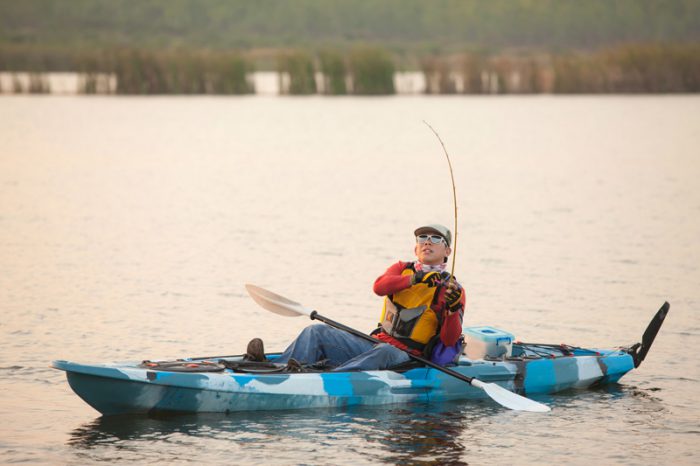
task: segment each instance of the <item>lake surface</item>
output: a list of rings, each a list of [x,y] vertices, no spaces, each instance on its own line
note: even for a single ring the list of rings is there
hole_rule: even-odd
[[[698,464],[700,436],[700,365],[694,353],[700,341],[700,108],[699,96],[282,98],[256,97],[166,97],[161,98],[13,96],[0,98],[0,384],[0,462],[79,464],[113,461],[122,463],[325,464]],[[487,324],[508,330],[521,340],[608,347],[638,342],[649,320],[666,299],[671,303],[671,312],[644,364],[611,387],[538,398],[554,408],[550,414],[517,413],[487,402],[222,415],[103,418],[71,392],[63,373],[48,367],[53,358],[95,362],[243,353],[249,338],[263,336],[268,350],[281,350],[309,321],[267,314],[248,298],[242,285],[249,282],[272,289],[351,326],[369,330],[376,325],[382,301],[371,292],[373,280],[395,261],[412,259],[413,229],[424,222],[453,223],[452,192],[442,148],[422,120],[430,122],[443,138],[454,164],[459,211],[456,275],[468,290],[467,325]]]

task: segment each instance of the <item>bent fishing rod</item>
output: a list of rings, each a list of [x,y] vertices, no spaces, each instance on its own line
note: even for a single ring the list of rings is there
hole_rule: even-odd
[[[454,272],[456,261],[458,230],[457,232],[458,224],[458,213],[456,192],[456,188],[453,171],[451,160],[443,141],[437,132],[427,121],[423,120],[423,123],[434,133],[441,145],[448,164],[452,188],[454,212],[454,237],[452,243],[452,250],[453,256],[450,276],[450,280],[454,280]]]

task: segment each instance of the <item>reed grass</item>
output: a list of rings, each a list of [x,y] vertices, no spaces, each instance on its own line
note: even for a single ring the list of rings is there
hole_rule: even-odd
[[[700,92],[700,44],[630,44],[589,52],[550,53],[526,51],[485,53],[472,51],[447,55],[434,54],[408,60],[418,64],[428,83],[426,92],[431,94],[548,93],[663,93]],[[42,93],[51,91],[44,73],[55,71],[69,71],[81,73],[80,92],[87,94],[115,92],[119,94],[246,94],[255,92],[250,77],[260,59],[258,52],[136,49],[79,50],[27,45],[2,45],[0,49],[0,71],[31,73],[26,84],[14,75],[5,91]],[[394,93],[395,56],[378,47],[359,47],[348,51],[325,49],[319,52],[304,50],[286,50],[273,56],[277,71],[288,80],[283,93],[305,95],[321,92],[327,94],[385,95]],[[317,88],[316,73],[323,75],[323,87]],[[117,86],[105,81],[111,75]]]
[[[461,87],[453,78],[456,73],[446,57],[423,57],[420,62],[421,69],[426,78],[426,94],[453,94],[458,93]]]
[[[329,50],[325,50],[319,53],[320,71],[324,77],[324,93],[331,95],[343,95],[348,93],[347,82],[347,78],[348,72],[345,57],[339,52]]]
[[[249,94],[255,90],[248,79],[248,74],[251,69],[244,57],[234,53],[214,54],[202,52],[165,52],[159,53],[134,50],[125,50],[117,53],[111,57],[112,64],[111,68],[116,77],[118,94]]]
[[[18,75],[14,74],[12,77],[12,92],[16,94],[20,94],[24,92],[24,87]]]
[[[393,78],[395,70],[395,66],[391,57],[388,53],[382,49],[367,47],[355,48],[350,52],[349,61],[349,71],[352,79],[353,87],[353,93],[357,95],[383,95],[394,94],[395,90]]]
[[[31,94],[46,94],[50,93],[50,87],[48,77],[44,74],[36,72],[29,73],[29,81],[28,85],[27,92]]]
[[[308,53],[301,51],[292,51],[280,55],[278,62],[278,70],[280,77],[284,76],[288,76],[288,83],[282,82],[280,88],[282,94],[301,95],[316,94],[317,88],[315,77],[315,69],[313,57]]]

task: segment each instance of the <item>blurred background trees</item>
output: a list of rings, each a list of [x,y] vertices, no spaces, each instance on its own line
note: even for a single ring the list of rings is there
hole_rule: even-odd
[[[25,92],[47,92],[43,73],[61,71],[80,72],[82,93],[163,94],[247,94],[255,91],[250,76],[256,69],[279,72],[283,94],[390,94],[396,92],[395,72],[420,71],[425,77],[425,92],[443,94],[480,93],[698,92],[700,84],[700,3],[696,0],[445,0],[336,0],[332,2],[255,0],[70,0],[0,0],[0,71],[29,73]],[[117,78],[114,86],[105,85],[105,74]]]

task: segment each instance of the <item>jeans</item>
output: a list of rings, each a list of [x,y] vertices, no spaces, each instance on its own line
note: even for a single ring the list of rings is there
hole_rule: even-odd
[[[372,370],[386,369],[409,361],[410,357],[403,351],[391,345],[379,342],[373,343],[343,331],[324,324],[316,324],[305,328],[275,362],[286,363],[292,358],[302,363],[312,363],[326,359],[328,365],[334,367],[334,371]]]

